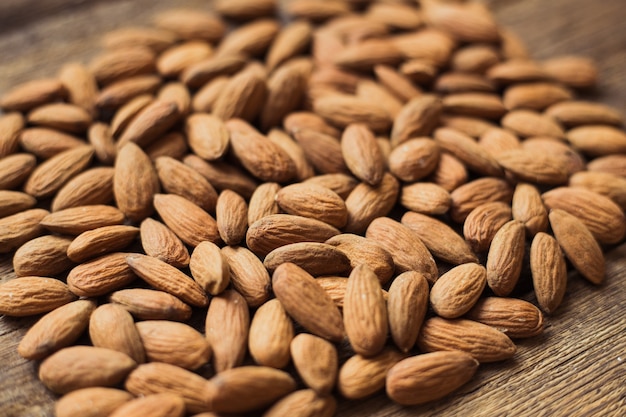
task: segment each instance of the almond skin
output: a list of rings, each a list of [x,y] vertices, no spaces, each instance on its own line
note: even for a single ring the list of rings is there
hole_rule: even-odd
[[[475,306],[467,313],[465,317],[488,325],[501,331],[511,338],[521,338],[532,337],[542,333],[544,328],[544,323],[543,316],[540,310],[530,302],[518,299],[501,297],[485,297],[477,302]]]
[[[268,271],[273,272],[281,263],[290,262],[296,264],[313,276],[334,275],[346,273],[350,270],[350,262],[345,254],[340,250],[330,245],[324,243],[310,242],[300,242],[282,246],[282,247],[275,249],[266,256],[263,262]]]
[[[273,299],[268,301],[258,308],[251,321],[248,339],[248,347],[250,354],[256,363],[263,366],[267,366],[279,369],[285,367],[291,359],[290,349],[290,345],[294,336],[294,327],[291,319],[278,299]]]
[[[465,220],[463,228],[463,233],[466,240],[476,253],[484,252],[488,250],[495,235],[500,228],[511,219],[512,214],[510,205],[506,203],[495,201],[497,202],[489,202],[482,204],[471,211]]]
[[[354,175],[361,180],[373,186],[375,186],[382,181],[384,170],[384,162],[383,155],[377,143],[373,133],[365,125],[359,124],[353,124],[346,127],[341,139],[342,154],[347,166]]]
[[[248,226],[248,206],[243,197],[231,190],[223,190],[220,194],[217,200],[216,211],[216,219],[218,231],[222,240],[228,245],[232,246],[240,243],[244,240]]]
[[[403,405],[415,405],[437,400],[444,397],[469,381],[478,369],[479,362],[470,355],[463,352],[451,351],[447,352],[435,352],[418,355],[400,361],[389,370],[386,379],[386,393],[394,401]]]
[[[76,300],[76,296],[70,292],[68,286],[59,280],[51,278],[41,277],[22,277],[5,282],[0,285],[0,314],[4,314],[8,316],[17,317],[29,316],[49,312],[59,307]]]
[[[512,220],[503,225],[494,236],[488,253],[486,266],[487,272],[486,276],[488,285],[495,294],[499,296],[508,296],[513,290],[518,281],[523,265],[525,249],[525,229],[523,223],[518,220]]]
[[[139,414],[149,417],[183,417],[185,413],[185,404],[183,399],[179,396],[167,393],[161,393],[138,398],[124,404],[115,410],[111,415],[113,417],[122,417],[133,416]]]
[[[391,256],[385,249],[372,239],[369,239],[353,234],[345,233],[332,237],[324,243],[335,247],[346,255],[352,268],[356,268],[360,264],[366,264],[375,274],[382,285],[388,282],[393,275],[395,269],[395,265]]]
[[[332,341],[342,341],[344,333],[344,326],[339,311],[330,298],[308,273],[292,263],[284,263],[275,270],[272,277],[272,284],[275,295],[280,300],[288,314],[304,327],[314,334]]]
[[[137,277],[127,264],[125,258],[129,253],[115,252],[85,262],[73,268],[69,273],[67,277],[67,283],[71,291],[78,296],[91,297],[101,296],[122,288],[136,279]]]
[[[113,183],[114,169],[110,167],[98,167],[84,171],[68,181],[57,193],[53,200],[51,207],[52,211],[59,211],[67,208],[86,205],[109,204],[114,199],[113,190]]]
[[[336,408],[336,400],[331,396],[320,396],[312,390],[306,389],[302,389],[289,394],[278,401],[268,410],[262,415],[265,417],[274,417],[292,415],[296,415],[304,417],[330,417],[335,414]]]
[[[230,280],[233,286],[244,298],[249,306],[254,307],[260,306],[270,298],[270,276],[267,270],[257,256],[245,247],[232,247],[226,246],[221,251],[230,269]]]
[[[221,252],[218,246],[210,242],[206,241],[201,243],[194,249],[189,262],[189,266],[191,274],[194,280],[199,283],[206,292],[213,295],[217,295],[224,291],[230,282],[230,267],[226,258]]]
[[[121,382],[137,365],[131,358],[122,353],[107,349],[88,346],[73,346],[61,350],[46,359],[41,365],[39,372],[39,377],[46,387],[56,393],[65,393],[79,389],[95,386],[114,386]]]
[[[25,211],[32,208],[36,205],[37,201],[35,198],[25,193],[17,191],[0,190],[0,218],[5,217]]]
[[[397,199],[399,192],[399,182],[393,175],[386,173],[378,186],[373,187],[365,183],[361,183],[355,187],[346,199],[345,202],[348,213],[348,220],[346,225],[343,230],[348,233],[362,234],[373,220],[379,217],[386,216],[392,209]]]
[[[90,417],[106,417],[123,404],[133,399],[133,395],[120,389],[99,387],[91,387],[73,391],[60,398],[55,404],[54,411],[56,416],[61,417],[75,417],[79,416]]]
[[[301,183],[286,186],[280,189],[276,195],[276,201],[279,207],[288,214],[297,215],[322,221],[338,228],[345,226],[348,218],[348,213],[344,202],[339,195],[329,189],[315,184]]]
[[[180,268],[186,267],[190,262],[190,257],[188,249],[176,234],[165,225],[151,218],[145,218],[140,225],[140,236],[142,247],[146,254],[161,260],[175,267]]]
[[[13,257],[13,268],[17,277],[24,276],[35,275],[54,276],[70,268],[75,264],[67,257],[67,250],[72,241],[70,238],[58,236],[48,235],[33,239],[18,248]]]
[[[130,313],[122,306],[118,304],[110,303],[99,306],[91,315],[89,319],[89,336],[94,346],[113,350],[126,354],[139,364],[145,362],[146,355],[143,343],[137,328]]]
[[[467,312],[478,300],[486,284],[486,278],[487,274],[485,268],[481,265],[473,263],[468,263],[457,266],[440,276],[433,286],[430,292],[430,299],[431,305],[436,314],[445,318],[456,318],[461,316]]]
[[[160,156],[155,161],[155,167],[160,183],[166,193],[179,195],[183,197],[202,208],[204,210],[211,213],[215,211],[218,195],[212,185],[199,173],[191,167],[171,157],[165,156]]]
[[[129,246],[136,238],[140,232],[137,227],[121,225],[114,225],[112,226],[106,226],[81,233],[69,245],[67,249],[67,255],[69,259],[75,262],[82,262],[108,253],[122,250]]]
[[[24,183],[35,168],[36,164],[36,158],[34,155],[25,153],[18,153],[6,156],[0,159],[0,186],[1,189],[13,189]]]
[[[122,224],[125,219],[124,213],[115,207],[104,205],[88,205],[69,208],[46,215],[40,222],[47,230],[56,233],[77,236],[84,232],[102,227]]]
[[[184,321],[189,319],[192,312],[191,307],[184,303],[174,296],[163,291],[159,291],[139,288],[114,291],[109,298],[111,302],[122,306],[135,317],[145,320],[167,320]]]
[[[402,352],[407,353],[415,344],[428,307],[429,293],[428,280],[421,274],[414,271],[407,271],[397,276],[393,281],[389,289],[389,298],[387,302],[387,307],[390,333],[395,344]]]
[[[331,343],[319,337],[305,333],[301,333],[292,340],[290,347],[291,356],[298,373],[306,385],[320,395],[328,395],[332,390],[334,386],[338,369],[338,355],[335,346]]]

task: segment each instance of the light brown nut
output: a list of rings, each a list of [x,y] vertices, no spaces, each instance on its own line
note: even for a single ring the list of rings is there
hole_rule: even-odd
[[[474,117],[450,115],[440,115],[440,122],[443,127],[454,129],[463,133],[473,138],[478,138],[487,131],[497,127],[497,125],[484,119]]]
[[[394,274],[395,267],[393,259],[389,252],[375,241],[355,234],[342,233],[328,239],[325,243],[335,247],[346,255],[349,260],[352,270],[361,264],[365,264],[373,271],[382,285],[388,282]]]
[[[100,306],[92,313],[89,319],[89,336],[93,345],[97,347],[109,349],[123,353],[127,355],[139,364],[146,362],[146,355],[143,342],[131,315],[124,307],[118,304],[108,303]]]
[[[435,141],[429,138],[413,138],[405,141],[393,148],[388,159],[389,169],[398,179],[408,182],[413,182],[421,179],[427,176],[433,172],[439,162],[440,153],[439,146]]]
[[[155,101],[152,95],[158,89],[162,82],[161,78],[155,75],[139,75],[131,77],[124,78],[107,85],[98,95],[96,103],[97,107],[102,111],[111,111],[116,110],[116,117],[114,124],[112,119],[111,131],[115,137],[120,137],[125,130],[139,113],[149,105]],[[150,99],[144,101],[144,105],[139,106],[134,100],[143,97],[149,97]]]
[[[389,297],[387,301],[387,307],[390,333],[395,344],[401,351],[405,353],[412,349],[416,341],[428,307],[429,293],[428,280],[421,274],[414,271],[407,271],[397,276],[393,281],[389,289]]]
[[[476,4],[452,3],[443,3],[435,2],[433,3],[428,3],[424,9],[424,18],[434,27],[445,31],[460,41],[469,42],[498,42],[500,39],[500,33],[495,18],[487,8],[482,5]]]
[[[188,245],[194,247],[204,241],[209,241],[215,243],[219,243],[220,239],[216,221],[210,214],[197,205],[183,197],[172,194],[154,194],[154,207],[165,224],[184,242]]]
[[[207,313],[205,327],[206,337],[213,351],[213,363],[214,369],[218,373],[240,366],[243,362],[247,350],[250,321],[248,305],[243,297],[236,290],[227,290],[212,298]]]
[[[457,45],[457,43],[450,34],[443,30],[432,28],[427,28],[420,30],[398,35],[393,38],[396,46],[401,49],[407,58],[418,59],[423,59],[432,62],[438,66],[443,66],[447,64],[453,52]],[[380,77],[380,73],[375,70],[377,76]]]
[[[368,71],[377,65],[386,65],[395,66],[403,60],[403,55],[401,50],[395,46],[393,42],[389,39],[381,38],[377,39],[367,39],[360,42],[349,45],[335,56],[334,63],[341,68],[350,70],[361,71]]]
[[[487,152],[472,138],[457,130],[450,128],[439,128],[434,133],[435,140],[441,149],[455,156],[466,165],[468,169],[485,176],[491,176],[496,177],[503,176],[502,169],[496,160]]]
[[[120,290],[112,293],[109,298],[112,303],[119,304],[131,313],[134,317],[144,320],[169,320],[184,321],[188,320],[192,312],[190,307],[172,295],[165,292],[140,288]]]
[[[42,359],[56,351],[72,344],[77,340],[87,327],[89,322],[89,317],[96,307],[95,301],[90,300],[78,300],[57,308],[44,316],[28,330],[20,342],[17,348],[19,355],[27,359],[36,360]]]
[[[93,146],[96,159],[106,165],[113,165],[117,154],[117,147],[110,129],[107,124],[99,122],[94,122],[88,130],[87,137],[89,143]]]
[[[510,110],[522,108],[541,111],[556,103],[572,99],[573,95],[571,91],[561,85],[553,83],[541,82],[539,83],[533,83],[517,84],[506,89],[503,96],[504,105]]]
[[[258,185],[255,180],[239,167],[220,161],[206,161],[193,154],[189,154],[183,158],[183,162],[198,171],[202,175],[218,190],[231,189],[246,198],[250,197]]]
[[[507,203],[511,201],[513,190],[505,180],[491,177],[485,177],[474,180],[459,187],[450,193],[452,201],[450,212],[452,220],[458,223],[463,223],[471,211],[482,204],[489,202],[499,201]]]
[[[206,292],[194,281],[188,276],[174,267],[158,259],[146,255],[136,254],[131,254],[126,257],[126,261],[130,267],[136,274],[155,288],[169,293],[179,298],[183,301],[197,307],[204,307],[208,305],[208,298]]]
[[[74,346],[62,349],[47,358],[41,365],[39,369],[39,378],[47,388],[56,393],[65,393],[79,389],[97,386],[110,387],[117,385],[137,366],[136,362],[123,353],[108,349],[89,346]]]
[[[447,153],[443,152],[440,155],[438,164],[429,178],[432,182],[451,192],[460,186],[468,182],[469,175],[465,166],[459,159]]]
[[[18,148],[20,135],[24,127],[25,122],[22,114],[18,112],[11,112],[0,116],[0,158],[3,158],[16,152]]]
[[[289,3],[286,9],[286,13],[293,18],[300,18],[309,20],[313,22],[320,22],[349,13],[350,9],[348,4],[346,2],[339,0],[332,0],[326,1],[321,4],[315,1],[307,0],[296,0]]]
[[[502,127],[510,130],[522,137],[542,136],[546,137],[565,138],[565,133],[559,123],[552,117],[529,110],[521,109],[508,112],[501,120]]]
[[[16,276],[20,277],[25,276],[54,276],[63,272],[71,268],[74,264],[67,256],[67,250],[72,240],[71,238],[51,235],[47,235],[30,240],[17,249],[13,257],[13,266]]]
[[[289,185],[280,189],[276,194],[276,201],[279,207],[287,213],[292,215],[296,215],[319,220],[338,228],[345,226],[348,215],[345,203],[339,195],[325,187],[313,184],[302,183]]]
[[[545,114],[554,118],[565,126],[569,127],[583,125],[614,125],[619,126],[623,124],[623,116],[617,109],[604,104],[587,101],[577,100],[573,100],[556,103],[545,110]]]
[[[567,56],[561,56],[552,58],[542,62],[543,69],[552,77],[558,81],[574,88],[583,89],[594,87],[596,85],[598,76],[598,69],[596,64],[592,59],[582,56],[571,55]]]
[[[530,302],[519,299],[499,297],[485,297],[478,301],[474,307],[467,313],[465,317],[488,325],[501,331],[511,338],[521,338],[532,337],[542,333],[544,328],[543,316],[540,310]]]
[[[365,183],[361,183],[355,187],[345,200],[346,206],[348,213],[348,221],[343,230],[348,233],[363,233],[375,218],[388,215],[396,203],[399,192],[399,183],[392,174],[385,173],[381,182],[378,186],[373,187]]]
[[[523,265],[525,249],[525,236],[526,236],[524,224],[519,220],[511,220],[505,224],[496,232],[491,243],[487,257],[486,267],[487,271],[487,283],[490,289],[498,296],[508,296],[513,290],[518,282]]]
[[[215,212],[218,197],[217,193],[211,184],[198,172],[191,167],[169,156],[160,156],[154,162],[158,178],[164,191],[170,194],[175,194],[185,198],[209,213]]]
[[[225,23],[216,15],[209,12],[190,9],[181,9],[172,9],[157,15],[154,19],[154,24],[159,28],[169,32],[173,32],[177,37],[184,39],[201,39],[210,42],[215,42],[220,40],[226,31]]]
[[[503,85],[539,81],[545,80],[550,77],[545,70],[535,61],[525,58],[516,58],[506,60],[491,67],[486,73],[487,77],[498,84]]]
[[[33,197],[25,193],[17,191],[0,190],[0,218],[20,213],[33,208],[37,204],[37,200]]]
[[[172,32],[168,30],[164,30],[150,27],[130,26],[129,27],[121,28],[105,33],[102,38],[102,45],[107,49],[113,49],[140,45],[153,50],[157,53],[163,51],[170,45],[176,41],[176,35]]]
[[[113,417],[128,417],[140,414],[146,417],[183,417],[185,414],[185,405],[184,400],[180,396],[168,393],[149,395],[143,397],[137,398],[124,404],[115,410],[111,415]]]
[[[223,156],[229,147],[230,135],[223,122],[217,117],[207,113],[195,113],[186,118],[185,125],[185,129],[190,147],[196,155],[207,160],[216,160]]]
[[[612,126],[596,125],[588,125],[574,128],[568,131],[566,136],[569,143],[576,149],[591,156],[603,156],[613,154],[626,153],[626,133],[622,130]]]
[[[29,112],[26,119],[29,124],[56,129],[66,132],[77,133],[84,133],[92,122],[92,116],[83,108],[73,104],[63,103],[52,103],[39,106]]]
[[[295,390],[296,384],[292,377],[286,372],[269,367],[255,366],[243,366],[218,373],[209,382],[212,392],[210,399],[215,412],[235,413],[251,411],[265,407]]]
[[[175,267],[180,268],[186,267],[190,262],[190,256],[187,249],[181,240],[177,237],[175,233],[162,223],[150,218],[145,218],[140,225],[140,236],[142,248],[146,254],[161,260]]]
[[[211,242],[206,241],[199,244],[194,250],[188,263],[192,278],[208,293],[212,295],[216,295],[224,291],[230,282],[230,268],[227,259],[221,252],[218,246]]]
[[[115,201],[120,210],[131,220],[138,223],[153,213],[153,198],[160,190],[159,180],[155,169],[152,162],[142,149],[137,145],[133,143],[129,143],[121,148],[115,161],[115,171],[113,179],[113,188]]]
[[[538,304],[543,311],[548,314],[552,314],[562,302],[566,290],[567,282],[567,272],[565,258],[561,249],[555,238],[545,233],[541,232],[536,234],[532,241],[530,252],[530,264],[534,289]]]
[[[297,128],[292,134],[295,140],[301,147],[306,158],[317,171],[324,174],[342,173],[346,174],[350,173],[343,156],[340,141],[333,136],[318,130],[306,128]]]
[[[145,152],[153,161],[162,156],[168,156],[178,160],[182,160],[189,150],[187,140],[183,134],[176,132],[172,132],[161,137],[145,148]]]
[[[513,357],[516,351],[516,346],[505,334],[487,325],[475,321],[464,319],[446,319],[438,317],[434,317],[424,321],[417,343],[420,349],[425,352],[444,351],[454,351],[458,350],[469,354],[482,363],[505,360]]]
[[[352,124],[347,126],[342,135],[341,144],[342,154],[347,166],[354,175],[361,180],[373,186],[378,185],[382,180],[384,172],[384,161],[382,153],[377,143],[373,133],[364,124]]]
[[[626,177],[626,155],[608,155],[595,158],[587,164],[587,169],[590,171],[605,172],[614,174],[622,177]]]
[[[482,204],[471,211],[464,222],[463,229],[463,235],[475,253],[484,252],[488,250],[495,235],[502,226],[512,218],[512,212],[510,204],[496,201]]]
[[[303,380],[306,386],[314,390],[317,394],[322,396],[330,394],[335,384],[338,371],[338,355],[337,350],[333,344],[319,337],[306,333],[299,333],[292,341],[290,347],[291,356],[295,367],[299,375]]]
[[[283,123],[285,129],[289,134],[294,135],[297,131],[308,130],[316,131],[338,139],[341,137],[341,132],[327,123],[323,118],[315,113],[308,111],[304,111],[300,112],[296,112],[292,113],[286,117]]]
[[[20,111],[24,112],[43,104],[49,103],[65,97],[67,92],[61,81],[57,79],[47,78],[43,79],[38,79],[22,83],[15,86],[0,96],[0,109],[6,112],[16,111]]]
[[[294,56],[298,55],[305,50],[310,43],[313,33],[313,28],[311,24],[302,20],[298,20],[290,23],[283,27],[276,36],[270,46],[266,56],[266,64],[270,72],[281,64]]]
[[[48,210],[33,208],[0,219],[0,253],[7,253],[12,251],[32,239],[45,233],[45,228],[39,222],[50,213]]]
[[[386,393],[394,401],[403,405],[413,405],[427,403],[444,397],[469,381],[474,375],[478,368],[479,362],[467,353],[452,351],[444,351],[423,354],[411,357],[400,361],[389,370],[386,379]]]
[[[374,356],[381,352],[387,339],[388,325],[387,308],[382,294],[380,282],[372,270],[364,264],[360,264],[350,273],[344,298],[343,313],[344,326],[352,349],[360,355],[368,357]]]
[[[385,387],[385,378],[388,370],[401,360],[407,356],[399,352],[395,349],[391,347],[387,347],[379,354],[373,357],[367,358],[361,356],[357,354],[349,358],[341,367],[339,371],[337,383],[338,389],[342,396],[349,399],[357,399],[364,398],[381,390]]]
[[[98,88],[95,77],[86,66],[76,62],[72,62],[63,65],[60,70],[58,75],[60,80],[66,89],[69,102],[82,108],[92,116],[96,115],[95,103],[97,98]]]
[[[436,184],[428,182],[418,182],[401,187],[400,204],[405,208],[412,211],[425,214],[438,215],[444,214],[449,210],[451,203],[450,193],[442,187]]]
[[[302,389],[289,394],[278,401],[268,410],[263,415],[263,417],[275,417],[292,415],[296,415],[304,417],[330,417],[334,415],[337,407],[335,398],[331,396],[320,396],[315,391],[307,389]]]
[[[187,410],[192,413],[198,413],[208,411],[212,409],[210,402],[213,394],[213,386],[204,378],[192,372],[174,365],[157,362],[140,365],[132,372],[128,376],[124,384],[126,390],[137,396],[145,396],[153,394],[165,393],[169,393],[177,395],[183,398]]]
[[[240,54],[252,57],[262,55],[268,48],[279,31],[280,27],[278,22],[273,19],[266,18],[264,19],[258,19],[240,26],[231,32],[220,44],[216,52],[216,56],[225,56],[235,54]]]
[[[245,247],[235,246],[234,247],[226,246],[221,251],[227,260],[230,271],[230,280],[233,286],[244,298],[249,306],[254,307],[260,306],[270,298],[270,277],[267,270],[263,265],[261,261],[255,254]]]
[[[81,146],[86,144],[84,140],[74,135],[51,128],[47,127],[31,127],[23,129],[19,135],[19,144],[24,150],[37,156],[38,158],[45,159],[51,158],[61,152]]]
[[[216,209],[216,219],[218,231],[222,240],[228,245],[236,245],[243,241],[245,237],[248,225],[248,209],[247,204],[241,196],[233,191],[229,190],[223,190],[220,194],[217,200]]]
[[[76,236],[86,231],[101,227],[122,224],[125,219],[124,214],[116,207],[104,205],[88,205],[68,208],[48,214],[39,223],[50,231],[55,233],[72,235]]]
[[[303,181],[314,176],[315,172],[312,163],[307,159],[303,147],[298,143],[288,134],[284,131],[277,128],[273,128],[268,133],[266,137],[279,146],[285,151],[296,166],[296,180]]]
[[[570,177],[569,184],[572,187],[579,187],[588,189],[597,193],[608,197],[617,204],[624,210],[626,210],[626,178],[620,176],[615,174],[603,172],[582,171],[574,174]]]
[[[540,137],[528,138],[522,142],[522,149],[529,151],[533,154],[543,154],[544,158],[558,166],[557,170],[566,171],[566,175],[570,176],[577,172],[586,170],[586,161],[582,154],[564,142],[558,139],[548,137],[544,138]],[[548,158],[544,157],[548,154]]]
[[[591,232],[599,243],[610,244],[620,242],[626,234],[626,223],[623,212],[620,207],[609,198],[592,191],[583,188],[565,187],[559,187],[542,194],[542,198],[545,205],[550,209],[561,209],[570,213],[579,218]]]
[[[453,70],[468,73],[484,73],[486,70],[500,62],[500,54],[492,45],[478,44],[474,45],[469,45],[458,49],[451,58],[451,66]]]
[[[391,134],[391,141],[392,147],[395,147],[411,138],[427,136],[430,135],[435,127],[439,122],[439,117],[442,111],[442,105],[440,99],[433,95],[423,95],[413,99],[404,105],[402,109],[393,122],[393,126]]]
[[[160,53],[156,61],[156,68],[160,75],[166,78],[174,78],[180,75],[186,68],[211,56],[214,50],[207,41],[193,40],[189,41],[174,45]]]
[[[400,112],[403,106],[402,102],[383,86],[376,82],[368,79],[363,79],[358,82],[356,89],[356,95],[366,100],[379,103],[387,112],[394,119]]]
[[[54,156],[37,166],[32,172],[24,186],[24,191],[37,198],[44,198],[52,196],[55,193],[68,181],[86,168],[89,164],[94,153],[94,149],[90,146],[81,146],[76,148],[64,151]]]
[[[469,311],[478,300],[486,284],[486,271],[483,266],[475,263],[469,263],[456,266],[440,276],[432,287],[430,294],[430,302],[432,307],[436,314],[442,317],[451,319],[459,317]]]
[[[155,71],[155,55],[149,48],[134,45],[129,47],[103,52],[93,58],[88,64],[88,68],[93,74],[97,82],[101,85],[106,85],[125,78],[137,75],[149,74]]]
[[[380,217],[371,222],[366,232],[366,237],[375,241],[390,253],[394,261],[397,273],[412,270],[423,274],[429,282],[434,283],[438,275],[434,259],[426,247],[417,234],[407,227],[399,222],[387,217]]]
[[[368,102],[355,96],[333,94],[315,100],[313,104],[314,110],[329,123],[342,129],[352,123],[362,123],[369,127],[373,132],[384,132],[390,127],[392,122],[390,117],[384,109],[377,104]]]
[[[74,262],[82,262],[95,257],[122,250],[129,246],[135,240],[139,233],[139,229],[133,226],[117,225],[106,226],[88,231],[82,233],[73,240],[67,248],[67,257]]]
[[[145,147],[167,132],[180,118],[180,113],[177,105],[175,102],[158,99],[152,102],[142,109],[138,113],[129,123],[119,137],[117,144],[118,149],[122,148],[131,141],[141,147]]]
[[[448,225],[442,221],[430,216],[409,211],[402,216],[401,222],[410,229],[415,232],[434,257],[455,265],[472,262],[477,262],[478,259],[466,241],[455,231]]]
[[[478,141],[479,145],[485,149],[493,157],[497,160],[498,156],[503,152],[519,149],[521,145],[519,138],[513,133],[508,130],[500,128],[494,128],[487,131],[481,135]]]
[[[490,93],[474,92],[451,93],[442,99],[443,110],[447,113],[455,114],[488,119],[497,120],[505,114],[506,110],[502,101],[499,95]]]
[[[288,314],[297,322],[312,333],[332,341],[342,341],[344,334],[344,327],[341,314],[328,295],[306,271],[291,263],[284,263],[275,270],[272,277],[273,290],[276,296],[280,300]]]
[[[251,122],[260,112],[267,96],[267,89],[265,69],[261,67],[256,63],[252,63],[246,68],[240,71],[229,79],[221,90],[212,107],[212,113],[217,117],[225,121],[232,118],[240,118]]]
[[[314,277],[328,275],[340,275],[348,272],[351,268],[350,262],[347,256],[339,249],[325,243],[311,242],[300,242],[298,243],[288,244],[275,249],[266,255],[263,262],[268,271],[273,272],[281,263],[290,262],[296,264]]]
[[[136,323],[136,328],[145,352],[146,359],[151,362],[162,362],[178,366],[185,369],[194,370],[204,365],[210,360],[212,351],[211,346],[202,334],[187,324],[165,320],[149,320]]]
[[[473,93],[491,93],[495,91],[495,87],[493,83],[484,77],[479,75],[455,72],[448,72],[440,75],[435,81],[434,89],[439,93],[458,94],[461,98],[460,103],[452,103],[454,106],[460,104],[464,106],[459,109],[461,110],[458,114],[467,114],[465,115],[480,114],[476,110],[466,105],[465,99]]]
[[[126,391],[114,388],[92,387],[73,391],[63,396],[55,403],[54,408],[55,415],[59,417],[75,417],[79,416],[90,417],[106,417],[123,404],[133,399],[133,395]]]
[[[533,236],[539,232],[545,232],[548,227],[548,215],[547,210],[543,203],[539,190],[534,185],[523,183],[518,183],[515,188],[512,200],[512,215],[514,219],[523,222],[529,236]]]
[[[256,188],[249,201],[248,208],[248,225],[252,224],[264,217],[273,214],[278,214],[280,210],[276,202],[275,197],[281,186],[277,183],[270,182],[261,184]]]
[[[125,259],[128,254],[119,252],[101,256],[97,258],[83,263],[73,268],[69,273],[67,277],[67,283],[71,291],[78,296],[89,297],[94,297],[101,296],[122,288],[136,279],[136,275],[128,266]]]
[[[581,220],[566,211],[558,209],[552,209],[549,214],[550,224],[555,237],[566,256],[574,266],[579,273],[589,281],[595,284],[600,284],[604,281],[605,273],[605,262],[601,247],[596,240],[593,235]]]
[[[0,313],[12,317],[18,317],[29,316],[49,312],[59,307],[76,300],[77,297],[69,290],[68,286],[61,281],[53,278],[39,277],[31,276],[33,277],[22,277],[8,281],[0,285]]]
[[[182,82],[176,81],[172,81],[162,86],[158,91],[157,98],[161,100],[173,102],[176,104],[181,115],[187,115],[190,113],[192,104],[191,101],[192,99],[191,94],[187,88]]]
[[[285,367],[291,360],[290,346],[294,336],[294,327],[291,319],[278,299],[273,299],[268,301],[258,308],[253,317],[250,326],[248,338],[248,349],[252,357],[256,363],[262,366],[267,366],[280,369]]]
[[[351,175],[340,173],[336,173],[334,174],[329,174],[317,175],[308,179],[304,182],[311,184],[315,184],[323,186],[330,189],[338,194],[344,201],[352,191],[356,188],[359,183],[358,180]]]
[[[223,86],[227,84],[229,76],[238,72],[247,64],[247,57],[240,54],[233,54],[222,56],[212,56],[189,67],[181,74],[180,78],[188,87],[195,88],[200,88],[193,99],[198,105],[203,104],[199,107],[194,106],[195,110],[208,111],[214,105],[221,89],[218,85]],[[209,95],[210,89],[214,91]],[[211,96],[213,96],[211,100],[207,99]]]
[[[72,207],[103,204],[108,204],[112,202],[114,197],[113,190],[113,185],[114,169],[111,167],[96,167],[87,170],[77,175],[66,183],[56,194],[51,204],[51,211],[57,211]]]

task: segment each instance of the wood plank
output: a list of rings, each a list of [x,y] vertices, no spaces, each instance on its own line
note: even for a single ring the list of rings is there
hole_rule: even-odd
[[[626,414],[626,284],[626,243],[607,254],[607,283],[595,288],[572,273],[565,301],[556,315],[549,318],[545,335],[518,343],[519,350],[514,359],[498,364],[482,365],[476,379],[443,400],[426,406],[406,408],[393,404],[381,394],[362,401],[340,401],[339,416],[373,416],[454,415],[497,416],[501,415],[574,416],[590,415],[617,416]],[[93,55],[101,33],[130,23],[149,23],[150,16],[171,6],[169,1],[126,0],[79,2],[68,0],[8,0],[0,3],[0,94],[15,83],[54,74],[63,63],[72,60],[86,61]],[[606,0],[599,2],[583,0],[526,1],[490,0],[500,21],[514,30],[528,43],[536,58],[546,58],[557,54],[582,53],[598,60],[601,79],[599,87],[590,97],[626,110],[626,33],[623,29],[626,13],[622,0]],[[3,316],[0,320],[0,415],[9,417],[51,416],[54,397],[35,378],[37,366],[32,362],[21,359],[15,351],[21,337],[34,319],[10,319]],[[12,277],[9,256],[0,258],[0,282]],[[175,4],[206,8],[206,0],[183,0]]]

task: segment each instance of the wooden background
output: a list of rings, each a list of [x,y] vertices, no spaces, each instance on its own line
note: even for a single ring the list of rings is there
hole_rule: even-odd
[[[444,415],[469,416],[626,416],[626,243],[607,253],[607,281],[602,287],[593,287],[572,273],[564,303],[555,315],[548,318],[546,331],[542,336],[521,342],[515,358],[502,363],[482,365],[474,381],[443,400],[426,406],[407,408],[394,405],[381,394],[362,401],[339,402],[338,416],[425,416]],[[135,22],[147,22],[154,13],[178,5],[206,7],[208,0],[167,1],[163,0],[114,0],[110,1],[84,0],[1,0],[0,5],[0,94],[15,83],[55,73],[62,63],[72,60],[86,61],[94,54],[100,33]],[[616,106],[624,113],[626,109],[626,10],[624,0],[490,0],[500,22],[516,31],[527,43],[537,59],[571,53],[583,54],[596,59],[599,64],[601,80],[598,90],[590,95],[591,99]],[[35,379],[36,365],[19,357],[15,349],[25,330],[35,320],[0,317],[0,417],[51,416],[54,397]],[[13,277],[9,255],[0,258],[0,283]]]

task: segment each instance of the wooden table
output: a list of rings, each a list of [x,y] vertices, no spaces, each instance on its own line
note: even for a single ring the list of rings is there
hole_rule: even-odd
[[[564,303],[555,315],[548,318],[544,335],[519,343],[519,350],[514,359],[502,363],[482,365],[477,377],[459,391],[441,401],[421,407],[405,408],[393,404],[381,394],[362,401],[340,402],[338,416],[429,416],[433,415],[476,416],[626,416],[626,243],[607,253],[607,281],[600,287],[594,287],[572,273]],[[0,4],[0,94],[15,83],[55,73],[62,63],[72,60],[86,62],[93,53],[101,32],[136,22],[147,22],[152,14],[177,4],[202,7],[207,0],[151,1],[3,0]],[[626,8],[623,0],[526,0],[522,1],[490,0],[491,4],[501,22],[514,30],[528,43],[535,58],[540,59],[562,54],[575,53],[586,55],[598,60],[601,79],[598,90],[591,98],[626,110]],[[0,416],[51,416],[54,397],[36,379],[36,364],[18,357],[15,347],[33,319],[11,319],[0,316]],[[2,256],[0,260],[0,282],[12,278],[10,256]]]

